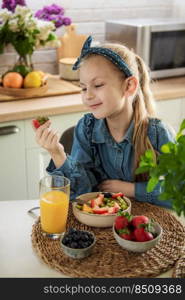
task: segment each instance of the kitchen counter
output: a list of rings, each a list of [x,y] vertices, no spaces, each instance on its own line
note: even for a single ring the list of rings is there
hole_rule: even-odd
[[[12,277],[17,278],[46,277],[50,278],[63,277],[68,277],[63,274],[51,268],[47,265],[37,256],[32,247],[31,238],[32,226],[36,220],[35,220],[26,212],[33,207],[38,206],[40,200],[19,200],[15,201],[13,200],[11,201],[0,201],[0,238],[1,242],[0,253],[0,278],[4,277],[8,278]],[[170,270],[158,276],[160,278],[168,278],[172,276],[172,270]],[[185,225],[185,220],[183,216],[179,220]],[[38,216],[39,211],[35,212]],[[176,214],[173,212],[174,216]]]
[[[39,98],[23,100],[11,101],[0,102],[0,123],[10,121],[20,120],[32,118],[36,116],[41,114],[48,115],[55,115],[86,111],[86,109],[82,103],[80,94],[72,94],[70,95],[66,95],[50,97]],[[181,98],[185,97],[185,77],[179,77],[175,78],[171,78],[158,80],[153,81],[151,86],[154,96],[157,101]]]

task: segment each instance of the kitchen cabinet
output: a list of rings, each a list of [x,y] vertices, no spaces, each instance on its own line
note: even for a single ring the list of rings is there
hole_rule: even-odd
[[[157,116],[173,127],[176,132],[177,133],[182,120],[185,118],[185,98],[178,98],[180,99],[176,99],[164,100],[156,101]]]
[[[26,199],[27,195],[26,167],[25,152],[25,148],[24,125],[24,121],[16,121],[14,122],[0,123],[0,200]]]
[[[0,200],[37,199],[39,195],[39,181],[46,173],[45,169],[50,159],[49,154],[45,150],[38,146],[35,140],[35,135],[31,123],[31,119],[19,121],[0,123],[0,132],[9,125],[11,130],[17,131],[13,133],[3,132],[6,134],[0,135],[0,176]],[[83,115],[85,113],[79,112],[68,114],[51,116],[50,118],[52,122],[52,127],[58,130],[60,135],[68,128],[76,124]]]

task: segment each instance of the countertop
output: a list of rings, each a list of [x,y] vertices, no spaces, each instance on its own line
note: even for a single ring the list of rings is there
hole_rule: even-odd
[[[78,94],[65,95],[59,96],[49,97],[30,99],[24,100],[10,101],[0,102],[0,123],[4,122],[27,119],[32,118],[38,115],[42,114],[52,116],[50,115],[55,115],[87,111],[81,101],[81,97],[80,93]],[[185,97],[185,77],[179,77],[175,78],[171,78],[158,80],[153,80],[151,87],[156,101],[174,99],[182,98]]]
[[[0,201],[0,238],[1,242],[0,253],[0,278],[11,278],[9,277],[18,278],[45,277],[45,278],[68,277],[63,274],[53,269],[48,266],[37,256],[32,247],[31,238],[32,226],[36,220],[31,217],[27,212],[31,208],[39,205],[39,200],[12,200],[10,201]],[[160,278],[168,278],[172,276],[172,270],[170,270],[158,276]],[[179,220],[184,224],[185,224],[184,218],[182,216]],[[39,215],[39,211],[35,214]],[[172,214],[176,215],[175,213]]]

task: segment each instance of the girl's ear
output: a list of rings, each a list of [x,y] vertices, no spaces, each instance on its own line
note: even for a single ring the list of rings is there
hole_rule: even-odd
[[[127,99],[130,95],[131,97],[135,92],[138,86],[138,81],[136,77],[135,76],[131,76],[131,77],[126,78],[124,84],[124,95]]]

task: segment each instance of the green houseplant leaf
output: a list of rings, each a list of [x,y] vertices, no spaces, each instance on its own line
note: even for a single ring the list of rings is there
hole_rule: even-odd
[[[185,118],[181,124],[175,142],[170,142],[161,146],[161,153],[158,158],[156,163],[152,150],[147,150],[141,157],[139,165],[139,168],[136,169],[136,174],[148,173],[149,179],[147,186],[147,192],[152,192],[158,183],[161,185],[162,191],[158,198],[161,200],[170,200],[172,203],[172,207],[175,212],[180,216],[182,213],[185,217],[185,135],[182,133],[185,128]]]

